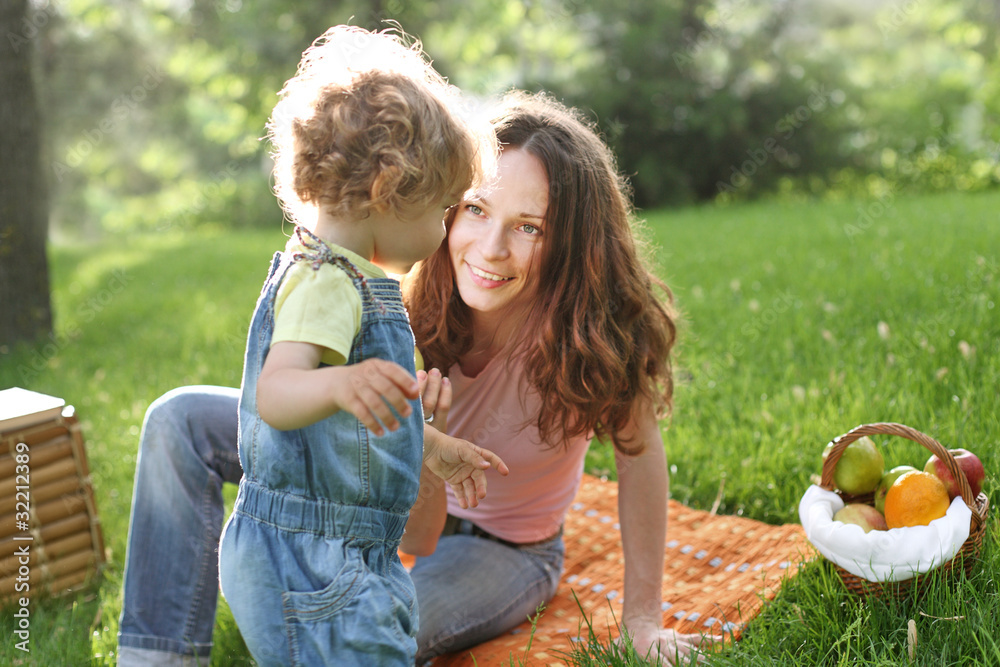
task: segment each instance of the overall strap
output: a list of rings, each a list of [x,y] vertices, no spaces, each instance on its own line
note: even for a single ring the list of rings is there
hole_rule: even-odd
[[[333,252],[329,246],[303,226],[299,225],[295,229],[295,233],[299,241],[309,252],[294,252],[291,258],[293,262],[304,261],[311,262],[313,271],[318,271],[323,263],[328,263],[341,269],[348,273],[364,299],[368,300],[376,306],[380,313],[385,313],[385,307],[370,289],[365,276],[361,272],[347,257]]]

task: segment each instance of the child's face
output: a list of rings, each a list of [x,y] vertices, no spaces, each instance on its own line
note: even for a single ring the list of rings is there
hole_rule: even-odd
[[[447,210],[458,202],[460,195],[448,195],[432,205],[421,210],[389,211],[382,214],[372,212],[375,241],[375,252],[372,262],[389,273],[406,274],[415,263],[428,257],[440,246],[445,236],[444,218]]]

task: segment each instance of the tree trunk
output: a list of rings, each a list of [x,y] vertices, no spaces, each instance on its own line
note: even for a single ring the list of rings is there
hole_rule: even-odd
[[[28,0],[0,0],[0,347],[22,340],[33,340],[51,334],[52,325],[46,245],[48,226],[48,195],[42,155],[42,124],[32,69],[35,42],[41,25],[48,19],[43,10],[37,13],[30,11]]]

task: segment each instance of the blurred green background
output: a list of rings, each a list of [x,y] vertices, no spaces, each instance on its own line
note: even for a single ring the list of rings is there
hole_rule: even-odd
[[[283,0],[41,0],[20,35],[35,38],[54,235],[188,227],[208,222],[236,227],[274,225],[281,214],[271,194],[263,127],[283,83],[293,74],[302,50],[328,26],[344,22],[375,29],[391,18],[420,40],[442,74],[471,94],[492,95],[512,87],[549,90],[595,119],[632,181],[640,208],[771,196],[881,197],[919,190],[984,190],[1000,184],[1000,3],[967,0],[884,0],[847,2],[732,0],[543,0],[312,2]]]
[[[658,274],[672,287],[684,314],[675,415],[668,438],[673,496],[684,503],[774,523],[795,522],[797,499],[818,467],[823,443],[859,423],[881,420],[905,422],[947,443],[980,452],[989,470],[988,493],[995,498],[1000,364],[997,212],[1000,204],[1000,2],[963,0],[539,0],[341,2],[272,0],[31,0],[27,17],[0,32],[13,51],[32,44],[44,139],[42,161],[49,187],[49,253],[55,328],[21,344],[0,340],[0,387],[18,385],[66,398],[82,416],[110,560],[100,586],[71,601],[44,603],[32,611],[33,655],[0,646],[0,664],[113,664],[134,464],[142,415],[155,396],[184,383],[238,384],[247,320],[271,253],[282,246],[281,213],[271,192],[264,123],[304,49],[331,24],[346,23],[377,29],[389,18],[420,39],[439,70],[471,95],[492,96],[512,87],[548,90],[596,121],[635,189]],[[827,585],[817,562],[719,664],[829,664],[903,664],[900,630],[915,610],[877,607],[872,620]],[[981,569],[961,594],[928,595],[920,604],[936,625],[922,637],[917,664],[994,664],[1000,656],[992,621],[998,598],[995,510]],[[238,632],[224,607],[216,628],[215,665],[250,664]],[[614,475],[609,448],[592,447],[587,471]],[[0,283],[14,253],[6,254],[10,219],[0,205]],[[891,463],[919,463],[924,453],[902,445],[888,449]],[[25,192],[2,192],[0,204],[26,207]],[[0,175],[23,168],[17,161],[0,159]],[[0,298],[0,319],[18,310]],[[0,0],[3,11],[24,0]],[[960,613],[967,622],[940,625]]]

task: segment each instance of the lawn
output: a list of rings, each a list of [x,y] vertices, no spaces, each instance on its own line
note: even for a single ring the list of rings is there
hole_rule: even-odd
[[[778,202],[646,212],[646,234],[658,274],[670,284],[682,316],[674,415],[664,426],[673,497],[689,505],[776,523],[796,522],[798,499],[821,467],[820,454],[827,441],[861,423],[896,420],[929,434],[948,446],[976,451],[987,467],[986,493],[996,500],[1000,441],[1000,192],[975,195],[954,194],[864,202]],[[64,397],[82,419],[109,559],[101,584],[76,597],[33,604],[31,654],[15,650],[11,615],[4,616],[0,665],[114,665],[121,582],[138,434],[146,406],[163,392],[183,384],[239,384],[246,325],[272,253],[284,243],[278,224],[270,231],[207,229],[111,239],[92,244],[55,244],[50,251],[57,330],[52,339],[33,347],[0,348],[0,387],[20,386]],[[845,591],[831,568],[822,562],[809,563],[750,626],[739,644],[712,657],[709,665],[907,664],[907,622],[914,619],[918,640],[911,665],[1000,665],[1000,635],[994,614],[1000,603],[1000,555],[994,509],[980,561],[969,579],[941,581],[932,576],[921,599],[860,601]],[[251,664],[228,611],[221,605],[213,665]],[[929,452],[908,440],[880,439],[888,467],[906,462],[921,468]],[[596,443],[587,457],[589,472],[614,475],[610,448]]]

